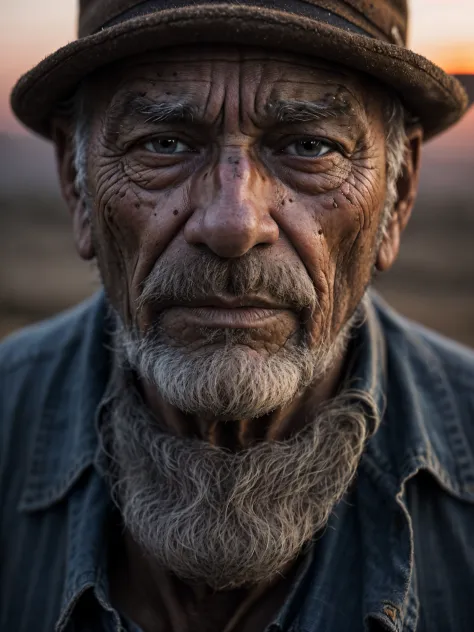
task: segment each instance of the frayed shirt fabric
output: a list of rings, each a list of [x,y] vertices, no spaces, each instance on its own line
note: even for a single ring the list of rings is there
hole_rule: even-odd
[[[303,567],[266,632],[451,632],[473,632],[472,598],[474,594],[474,352],[403,319],[373,294],[365,304],[365,318],[353,341],[355,356],[351,385],[373,394],[383,420],[367,444],[353,485],[332,513],[327,529],[314,540]],[[102,292],[73,310],[14,335],[0,345],[0,632],[113,632],[127,625],[109,602],[107,528],[112,502],[100,467],[97,420],[107,386],[111,364],[106,303]]]

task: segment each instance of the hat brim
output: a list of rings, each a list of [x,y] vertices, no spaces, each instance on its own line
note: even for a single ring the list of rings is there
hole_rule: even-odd
[[[468,107],[468,98],[460,82],[427,59],[404,48],[367,36],[351,33],[345,30],[301,15],[255,6],[195,4],[184,8],[169,9],[128,20],[72,42],[46,58],[20,79],[14,88],[11,97],[12,108],[18,119],[31,129],[46,138],[50,138],[52,117],[58,103],[69,96],[84,77],[108,64],[130,56],[171,46],[198,43],[244,44],[289,51],[313,56],[336,62],[366,73],[392,87],[400,96],[410,113],[420,119],[426,140],[445,130],[459,120]]]

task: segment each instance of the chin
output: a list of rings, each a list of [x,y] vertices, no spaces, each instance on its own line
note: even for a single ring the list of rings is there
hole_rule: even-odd
[[[313,352],[306,345],[290,343],[273,353],[257,348],[246,340],[222,340],[222,334],[217,333],[203,345],[191,351],[188,347],[170,345],[156,335],[143,336],[138,340],[123,329],[119,334],[119,342],[128,363],[141,377],[156,389],[164,400],[184,413],[228,420],[233,420],[260,417],[288,404],[315,378],[317,365]]]
[[[272,355],[241,344],[229,346],[200,348],[199,352],[190,354],[174,347],[162,346],[152,352],[147,360],[143,356],[140,369],[154,385],[166,401],[186,413],[225,420],[231,420],[260,417],[288,404],[312,381],[314,374],[313,365],[300,350],[284,350]]]
[[[178,345],[167,336],[162,327],[139,335],[120,327],[116,333],[117,342],[131,368],[155,389],[166,402],[185,413],[214,419],[231,420],[249,419],[263,416],[288,405],[308,386],[321,380],[337,360],[346,341],[345,336],[339,335],[335,341],[321,340],[317,346],[310,345],[308,338],[301,330],[286,340],[283,345],[275,348],[262,340],[261,331],[249,329],[217,329],[202,327],[197,330],[199,337],[189,344]]]

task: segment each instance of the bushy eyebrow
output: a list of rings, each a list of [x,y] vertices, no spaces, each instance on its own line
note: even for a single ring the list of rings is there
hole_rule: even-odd
[[[347,115],[350,110],[350,105],[346,102],[333,103],[296,100],[280,100],[278,101],[269,103],[266,108],[267,113],[271,119],[277,123],[284,124],[293,124],[297,123],[318,121],[329,118],[336,118],[342,116]]]
[[[154,123],[169,122],[188,120],[193,120],[197,115],[197,107],[183,101],[171,102],[148,102],[140,97],[134,100],[132,106],[134,113],[144,118],[146,122]]]
[[[138,124],[186,123],[198,125],[204,123],[200,110],[197,105],[184,99],[155,101],[141,94],[129,93],[110,107],[106,117],[106,127],[109,132],[118,133],[123,126]],[[340,101],[336,102],[300,100],[277,100],[265,104],[263,116],[256,116],[260,123],[265,127],[273,125],[288,125],[300,123],[321,121],[330,118],[337,118],[348,114],[351,108],[347,101]]]
[[[186,122],[193,122],[198,114],[198,110],[196,106],[183,100],[157,102],[143,96],[133,93],[129,93],[123,99],[116,103],[112,104],[107,114],[106,121],[106,127],[109,131],[117,133],[122,125],[135,124],[139,123],[150,124]]]

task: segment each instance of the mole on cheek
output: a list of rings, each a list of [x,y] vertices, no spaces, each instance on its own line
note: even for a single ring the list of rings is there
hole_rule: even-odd
[[[177,216],[179,212],[178,209],[174,209],[176,210],[173,210],[173,215],[176,216]]]

